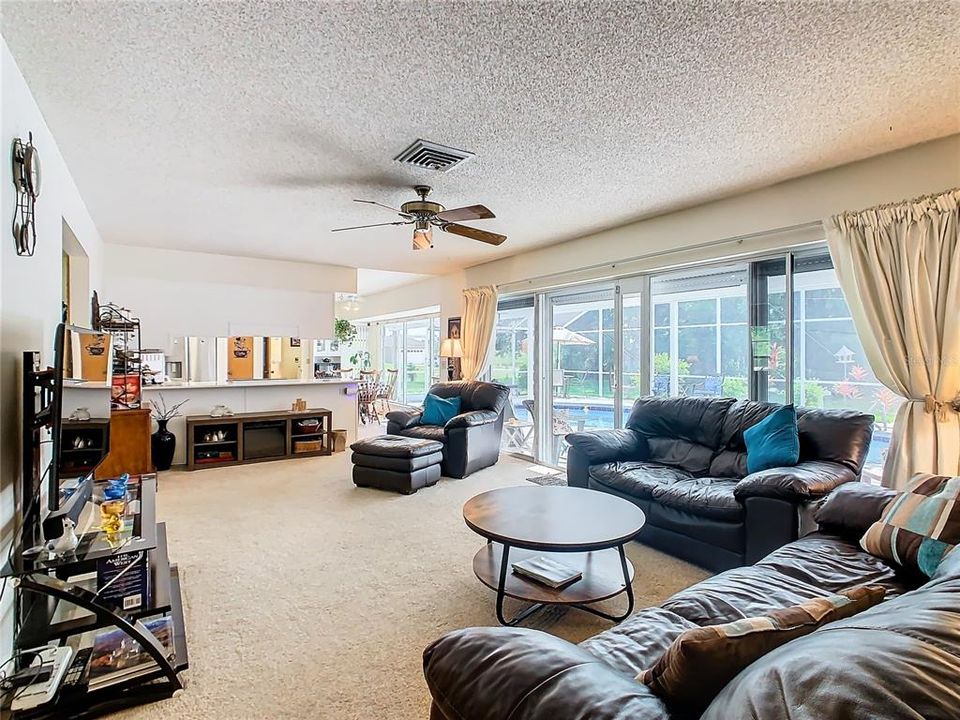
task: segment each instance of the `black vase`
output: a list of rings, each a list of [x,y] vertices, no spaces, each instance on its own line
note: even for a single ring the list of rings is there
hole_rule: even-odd
[[[167,470],[171,467],[176,446],[176,436],[167,429],[167,420],[158,420],[158,430],[151,437],[151,447],[153,464],[158,471],[163,470]]]

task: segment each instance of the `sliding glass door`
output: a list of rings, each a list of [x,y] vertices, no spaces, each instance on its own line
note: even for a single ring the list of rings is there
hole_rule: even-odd
[[[494,346],[490,372],[491,380],[507,386],[510,390],[509,401],[505,409],[504,428],[501,438],[501,447],[504,451],[531,457],[535,455],[536,439],[536,427],[534,419],[535,376],[534,372],[536,344],[535,331],[535,299],[533,295],[503,298],[499,301],[494,331]]]
[[[383,323],[381,339],[381,384],[394,383],[393,400],[406,405],[421,405],[429,387],[439,375],[439,316],[431,316]]]
[[[417,320],[410,320],[405,323],[405,360],[403,369],[402,398],[403,403],[414,405],[422,403],[429,385],[429,377],[431,365],[430,356],[431,337],[429,333],[430,327],[430,320],[425,318]]]
[[[788,393],[792,383],[793,347],[794,335],[788,335],[787,330],[792,324],[790,314],[792,309],[787,302],[787,283],[790,278],[787,271],[789,258],[782,257],[753,263],[751,269],[750,335],[751,377],[751,399],[782,404],[787,402]]]
[[[551,295],[549,306],[549,328],[546,333],[551,363],[543,374],[549,394],[549,412],[550,424],[546,447],[550,464],[559,465],[565,462],[567,445],[563,437],[569,432],[618,427],[615,405],[619,378],[617,371],[619,326],[616,320],[615,287],[607,287],[589,291]]]
[[[565,433],[624,426],[635,398],[645,395],[665,397],[728,397],[812,407],[853,409],[874,414],[876,421],[865,474],[879,476],[889,444],[891,427],[899,404],[896,396],[878,382],[869,367],[826,248],[800,252],[787,252],[746,261],[695,266],[676,271],[649,274],[580,288],[559,290],[525,298],[522,305],[499,306],[493,378],[513,387],[514,407],[521,421],[533,424],[524,445],[543,464],[564,466],[567,452]],[[535,325],[540,337],[531,338]]]
[[[902,399],[880,383],[870,369],[829,255],[824,251],[811,253],[798,254],[793,258],[792,287],[793,349],[792,394],[796,404],[811,407],[852,409],[872,414],[875,418],[874,430],[864,469],[865,479],[879,481],[890,444],[892,425]]]
[[[621,370],[619,388],[621,410],[619,427],[624,427],[635,400],[639,397],[650,394],[650,376],[651,360],[648,350],[647,334],[650,326],[646,311],[647,303],[645,299],[649,290],[649,277],[626,279],[617,288],[621,303],[622,333],[619,366]]]

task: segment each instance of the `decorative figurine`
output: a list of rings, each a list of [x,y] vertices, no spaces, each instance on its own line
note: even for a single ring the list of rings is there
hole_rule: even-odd
[[[66,516],[63,520],[63,532],[61,536],[53,540],[48,541],[45,547],[47,551],[59,557],[61,557],[73,552],[79,544],[79,540],[75,532],[75,522]]]

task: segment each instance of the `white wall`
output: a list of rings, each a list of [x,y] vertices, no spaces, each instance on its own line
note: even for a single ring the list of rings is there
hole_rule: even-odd
[[[0,37],[0,144],[4,148],[0,171],[0,332],[0,530],[3,558],[13,530],[14,508],[14,486],[20,482],[20,382],[22,352],[40,349],[45,363],[52,363],[53,335],[61,315],[63,224],[67,225],[86,255],[89,269],[89,288],[100,288],[103,246],[101,238],[36,103],[4,41]],[[34,257],[17,257],[10,230],[15,206],[10,154],[14,137],[26,138],[31,131],[42,163],[42,188],[36,207],[37,247]],[[12,589],[5,592],[0,627],[0,659],[8,658],[12,644]]]
[[[141,319],[141,340],[144,347],[171,348],[172,338],[185,336],[274,335],[310,338],[333,338],[335,292],[356,292],[357,270],[347,267],[237,257],[109,244],[106,248],[102,301],[115,303],[130,310]]]
[[[668,266],[680,261],[688,261],[794,244],[823,234],[806,229],[774,234],[720,247],[682,252],[686,248],[726,238],[740,237],[819,221],[833,214],[911,198],[960,186],[960,134],[680,211],[654,217],[573,240],[364,297],[361,305],[364,318],[440,302],[444,329],[446,317],[462,314],[462,289],[485,284],[510,285],[509,290],[534,289],[567,280],[607,277]],[[674,258],[658,254],[666,250],[677,250]],[[571,273],[567,278],[543,277],[556,273]],[[645,254],[658,253],[657,257],[642,259]]]

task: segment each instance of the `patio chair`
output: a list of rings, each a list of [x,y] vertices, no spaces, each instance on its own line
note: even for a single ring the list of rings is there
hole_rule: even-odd
[[[574,432],[583,432],[585,424],[585,420],[581,418],[576,421],[576,429],[571,425],[568,416],[562,412],[554,412],[553,421],[553,461],[555,465],[559,465],[561,460],[565,458],[568,446],[565,440],[565,435]],[[522,400],[522,405],[526,408],[534,424],[537,422],[533,399]]]
[[[504,450],[508,451],[515,450],[526,453],[532,453],[532,437],[535,426],[533,422],[521,420],[516,416],[512,393],[504,407],[504,419],[505,443]]]
[[[717,375],[708,375],[705,379],[703,385],[703,396],[720,397],[723,395],[723,376]]]
[[[663,397],[669,396],[670,392],[670,376],[666,375],[655,375],[653,379],[653,384],[652,393],[654,396]]]

